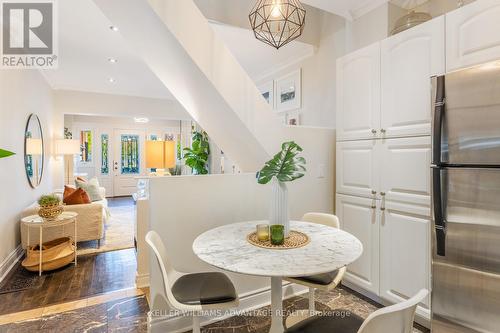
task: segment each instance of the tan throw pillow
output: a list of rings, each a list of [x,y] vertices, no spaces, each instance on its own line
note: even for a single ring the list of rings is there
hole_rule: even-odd
[[[97,178],[93,178],[87,182],[83,182],[77,179],[75,180],[75,184],[77,188],[81,188],[82,189],[87,193],[89,197],[92,202],[97,201],[99,201],[103,199],[101,196],[99,188],[100,188]]]

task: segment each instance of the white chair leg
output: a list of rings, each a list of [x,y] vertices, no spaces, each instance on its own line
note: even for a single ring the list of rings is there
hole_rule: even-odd
[[[200,324],[200,318],[197,313],[193,313],[193,333],[201,333]]]
[[[315,312],[315,288],[309,288],[309,310],[312,316]]]

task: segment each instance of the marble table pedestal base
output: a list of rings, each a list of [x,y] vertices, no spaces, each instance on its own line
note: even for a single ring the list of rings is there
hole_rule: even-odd
[[[284,333],[283,320],[283,310],[282,303],[283,305],[282,286],[282,277],[271,277],[271,324],[270,333]]]

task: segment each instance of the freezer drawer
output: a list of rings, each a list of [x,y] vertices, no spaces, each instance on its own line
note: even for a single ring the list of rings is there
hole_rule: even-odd
[[[433,173],[433,269],[432,273],[433,287],[432,301],[433,321],[433,332],[441,333],[458,332],[500,332],[500,169],[472,168],[434,168]]]

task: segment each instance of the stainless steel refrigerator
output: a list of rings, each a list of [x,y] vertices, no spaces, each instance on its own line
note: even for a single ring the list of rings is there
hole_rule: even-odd
[[[491,63],[433,78],[433,94],[434,100],[432,133],[433,151],[431,171],[432,175],[432,200],[433,212],[432,235],[432,333],[500,332],[500,63]]]

